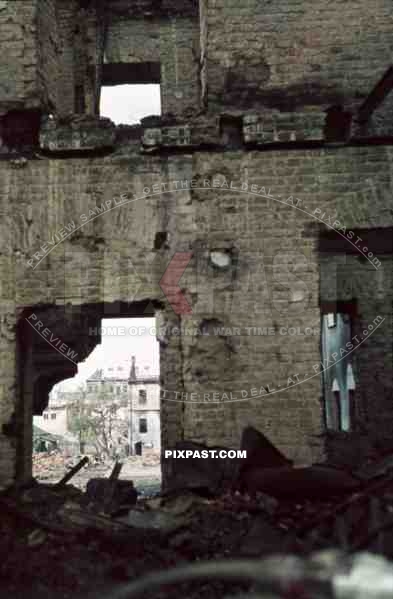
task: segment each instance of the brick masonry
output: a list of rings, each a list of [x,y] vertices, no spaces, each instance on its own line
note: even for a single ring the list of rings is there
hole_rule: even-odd
[[[0,2],[0,20],[2,47],[2,51],[0,59],[0,100],[3,111],[18,108],[22,105],[30,108],[39,105],[40,100],[37,76],[38,54],[36,39],[36,26],[35,22],[37,11],[37,0],[27,0],[23,3],[5,2]]]
[[[161,336],[161,389],[186,401],[162,401],[162,448],[186,439],[217,445],[239,446],[242,429],[250,424],[265,432],[281,451],[300,465],[319,460],[342,445],[326,444],[320,376],[309,378],[320,359],[320,319],[321,303],[357,300],[356,331],[360,331],[381,314],[385,323],[356,351],[358,434],[365,434],[370,443],[391,444],[392,404],[392,254],[377,255],[379,269],[352,251],[327,256],[318,251],[320,239],[335,219],[352,230],[393,226],[391,140],[369,140],[367,129],[361,144],[350,135],[337,144],[326,143],[324,109],[339,102],[353,112],[388,66],[393,38],[387,24],[392,7],[382,0],[371,8],[362,0],[318,6],[315,2],[259,3],[234,4],[231,0],[208,0],[190,4],[163,3],[158,11],[151,2],[113,1],[106,23],[90,2],[25,1],[0,3],[0,24],[9,53],[2,53],[0,64],[0,115],[36,108],[57,118],[44,119],[34,147],[0,145],[0,293],[0,487],[31,476],[31,414],[44,408],[51,385],[74,374],[76,367],[34,330],[34,315],[52,336],[77,352],[79,362],[89,354],[100,339],[91,332],[105,316],[141,316],[152,305],[169,332]],[[107,59],[127,64],[160,61],[163,116],[124,133],[96,116],[106,28]],[[193,253],[179,284],[193,311],[189,316],[174,313],[158,284],[175,252]],[[392,127],[388,110],[376,129],[381,137]],[[243,393],[242,401],[216,401]],[[205,402],[191,403],[191,394],[207,398]],[[175,335],[174,327],[187,328],[187,334]],[[300,334],[280,334],[290,328]]]

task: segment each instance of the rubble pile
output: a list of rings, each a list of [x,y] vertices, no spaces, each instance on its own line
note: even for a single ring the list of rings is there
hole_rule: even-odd
[[[152,452],[150,453],[146,453],[146,454],[142,456],[142,465],[145,466],[151,466],[158,465],[160,462],[160,454],[156,452]]]
[[[144,449],[143,455],[134,455],[127,457],[127,461],[131,464],[138,466],[143,466],[147,467],[150,466],[154,466],[160,464],[161,457],[160,452],[156,450],[152,450]]]
[[[389,457],[369,464],[354,473],[342,471],[325,464],[306,468],[295,468],[283,457],[271,449],[268,461],[262,448],[267,443],[253,431],[247,431],[246,441],[254,446],[247,463],[236,466],[232,480],[227,471],[212,477],[206,459],[194,478],[187,479],[185,470],[173,478],[177,484],[158,496],[143,497],[129,480],[119,480],[121,464],[116,463],[109,478],[92,478],[85,493],[71,484],[70,479],[87,464],[85,458],[54,485],[33,483],[24,489],[11,489],[0,496],[0,507],[3,517],[0,523],[0,588],[4,597],[33,596],[38,599],[57,596],[68,597],[102,597],[131,597],[138,591],[140,578],[154,571],[164,573],[176,567],[175,580],[183,581],[144,595],[152,599],[211,598],[228,597],[238,591],[245,598],[250,585],[240,576],[238,582],[228,582],[224,575],[218,581],[209,574],[206,581],[196,584],[180,577],[181,569],[206,561],[214,565],[216,560],[241,560],[243,566],[279,553],[283,564],[289,554],[304,580],[308,571],[323,570],[330,582],[345,562],[347,566],[346,576],[358,558],[357,567],[392,571],[392,565],[385,560],[375,562],[375,555],[393,559],[393,460]],[[285,597],[325,597],[322,590],[314,595],[303,581],[294,594],[286,593]],[[327,597],[351,598],[363,596],[338,585]],[[364,597],[392,597],[390,586],[388,595],[365,593]],[[362,561],[360,550],[374,553]],[[206,572],[201,566],[197,578]],[[284,575],[285,569],[276,569]]]
[[[69,457],[59,450],[54,451],[38,453],[33,454],[33,476],[38,482],[54,484],[60,479],[67,470],[72,470],[73,466],[83,457],[80,456]],[[110,461],[102,461],[98,462],[90,457],[86,464],[86,468],[79,470],[73,477],[73,485],[83,491],[85,490],[87,482],[94,476],[96,477],[105,476],[113,463]]]

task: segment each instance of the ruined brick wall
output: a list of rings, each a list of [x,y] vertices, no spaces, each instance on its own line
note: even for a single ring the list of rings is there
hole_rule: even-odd
[[[0,110],[3,111],[23,107],[37,107],[40,102],[40,97],[37,79],[38,52],[36,34],[37,0],[28,0],[21,2],[17,2],[10,0],[1,0],[0,7],[1,50],[0,63]]]
[[[390,65],[393,41],[391,34],[391,4],[389,0],[381,0],[371,3],[366,0],[319,2],[312,0],[280,0],[272,2],[225,0],[203,0],[202,16],[204,20],[206,48],[204,52],[209,109],[220,110],[223,106],[241,109],[264,105],[268,107],[295,110],[304,105],[326,105],[344,102],[350,104],[365,96]]]
[[[7,433],[1,436],[5,456],[4,469],[10,469],[9,457],[15,448],[15,432],[10,425],[13,411],[18,411],[15,364],[15,309],[31,307],[51,321],[50,306],[72,304],[74,310],[101,302],[153,300],[162,302],[162,321],[196,330],[181,337],[170,333],[161,340],[161,388],[187,394],[218,393],[218,397],[240,389],[248,390],[247,402],[162,402],[163,446],[168,447],[183,437],[214,444],[239,445],[242,428],[250,423],[264,431],[281,450],[300,464],[320,459],[323,445],[318,435],[323,431],[320,381],[318,376],[283,392],[252,399],[251,389],[270,386],[270,391],[311,373],[319,358],[319,257],[317,249],[318,233],[310,213],[317,208],[329,214],[345,210],[341,198],[350,188],[363,215],[362,225],[380,219],[386,226],[386,210],[391,210],[391,196],[378,207],[370,194],[362,193],[373,168],[384,175],[384,190],[391,175],[391,157],[384,147],[286,151],[201,153],[162,157],[144,157],[132,152],[92,159],[34,160],[17,169],[11,161],[1,163],[2,181],[6,183],[2,197],[3,222],[2,287],[3,326],[11,331],[3,339],[1,419]],[[34,271],[27,265],[44,241],[95,206],[126,193],[143,195],[143,188],[160,182],[194,178],[216,181],[216,188],[190,189],[134,202],[104,214],[79,229],[44,258]],[[180,282],[194,314],[178,318],[167,304],[157,283],[175,252],[190,251],[194,254]],[[382,373],[388,343],[379,335],[370,339],[364,361],[370,354],[382,367],[371,375],[379,381],[368,394],[368,402],[387,408],[389,388],[382,391],[388,379]],[[266,187],[276,198],[300,197],[308,214],[288,205],[251,195],[231,192],[220,184],[230,180]],[[311,326],[317,331],[313,336],[279,335],[280,327],[299,327],[300,331]],[[222,270],[213,267],[212,256],[230,255],[230,268]],[[274,328],[275,334],[244,335],[245,327]],[[156,232],[169,232],[167,243],[154,251]],[[220,335],[200,335],[200,331],[211,332],[214,322],[229,329]],[[348,227],[359,225],[355,214],[349,210],[342,217]],[[386,314],[392,305],[388,295],[382,302]],[[363,316],[367,319],[375,307],[369,302]],[[77,333],[88,337],[87,325],[84,330]],[[72,345],[72,326],[68,338]],[[234,328],[244,330],[239,336]]]
[[[184,113],[193,114],[197,113],[200,106],[199,48],[199,23],[196,19],[188,18],[174,17],[161,22],[160,33],[161,81],[162,113],[182,114]]]
[[[175,3],[164,5],[159,10],[149,2],[142,2],[131,6],[124,1],[111,4],[108,11],[108,29],[105,53],[106,62],[131,64],[155,62],[160,65],[162,112],[179,115],[186,113],[192,114],[198,111],[200,103],[199,48],[199,22],[197,8],[189,2],[180,7]]]
[[[60,57],[63,51],[62,36],[59,26],[56,0],[44,0],[38,4],[37,21],[38,36],[37,38],[39,53],[39,67],[38,71],[39,85],[43,95],[43,103],[50,112],[50,107],[57,107],[59,101],[58,94],[60,88],[59,79],[61,82],[61,62]]]
[[[344,5],[338,0],[327,5],[306,0],[268,3],[248,2],[243,6],[226,0],[214,1],[202,0],[199,7],[192,1],[180,5],[176,2],[163,3],[159,8],[150,0],[131,4],[125,0],[115,0],[107,9],[108,37],[108,59],[131,64],[146,61],[161,62],[164,112],[184,113],[199,110],[202,98],[211,110],[246,110],[258,107],[278,108],[290,111],[306,106],[327,106],[337,103],[356,105],[368,92],[389,66],[392,47],[389,0],[380,0],[372,5],[363,0],[352,0]],[[65,3],[52,0],[27,0],[18,3],[2,0],[0,14],[4,27],[4,46],[2,74],[9,79],[0,96],[13,102],[18,99],[30,105],[37,105],[39,96],[46,102],[54,99],[62,114],[74,108],[75,86],[84,83],[88,113],[94,112],[94,97],[98,92],[95,54],[102,36],[101,25],[94,17],[95,4],[83,9],[76,0]],[[85,74],[88,67],[93,67],[93,73]]]
[[[58,26],[58,30],[61,36],[61,53],[58,60],[61,61],[61,69],[58,77],[56,81],[57,87],[56,93],[57,99],[56,112],[60,115],[65,115],[75,110],[75,51],[74,43],[75,27],[75,20],[77,13],[75,0],[65,3],[57,3]]]
[[[112,63],[132,63],[137,62],[160,61],[160,25],[159,21],[156,17],[144,18],[142,15],[137,18],[129,16],[126,19],[123,14],[119,15],[110,7],[108,32],[105,53],[107,62]]]

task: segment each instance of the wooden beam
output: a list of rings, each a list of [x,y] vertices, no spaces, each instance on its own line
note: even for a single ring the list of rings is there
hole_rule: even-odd
[[[357,122],[363,124],[369,120],[375,110],[384,100],[392,89],[393,87],[393,66],[390,66],[382,78],[375,86],[358,110]]]
[[[111,503],[112,503],[116,488],[116,484],[118,480],[121,469],[123,464],[117,460],[113,468],[110,476],[108,480],[108,485],[103,498],[103,509],[104,513],[108,513],[110,511]]]
[[[77,464],[57,483],[56,487],[61,487],[65,486],[68,481],[80,470],[89,462],[89,458],[85,456],[81,461]]]

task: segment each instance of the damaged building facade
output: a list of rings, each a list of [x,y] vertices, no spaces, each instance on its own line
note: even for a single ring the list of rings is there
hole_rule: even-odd
[[[250,424],[261,430],[293,462],[303,464],[344,456],[343,447],[359,461],[374,444],[389,445],[393,439],[392,366],[392,233],[393,229],[391,60],[393,45],[391,0],[334,2],[306,0],[268,2],[220,0],[155,1],[151,0],[1,0],[0,113],[1,288],[0,487],[31,478],[32,415],[44,411],[52,385],[75,374],[77,366],[98,344],[101,318],[156,315],[160,345],[161,443],[163,450],[183,440],[237,448],[243,428]],[[163,116],[143,119],[140,126],[117,126],[98,116],[101,86],[159,82]],[[163,460],[164,485],[168,483],[170,468]]]

